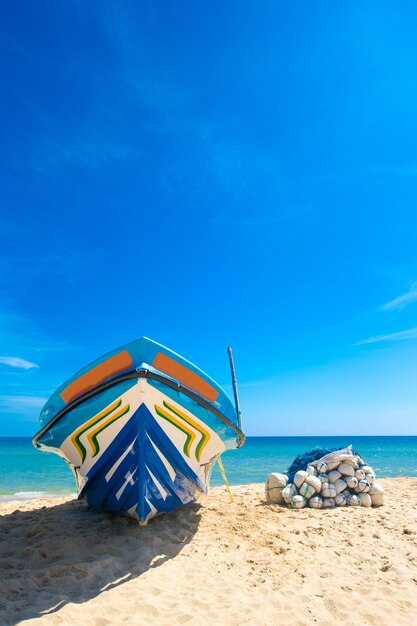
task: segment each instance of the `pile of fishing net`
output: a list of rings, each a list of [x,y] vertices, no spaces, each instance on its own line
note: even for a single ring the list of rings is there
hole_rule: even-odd
[[[297,457],[288,470],[286,474],[272,473],[268,476],[265,486],[266,500],[273,502],[286,505],[291,508],[303,508],[307,506],[318,509],[340,506],[362,506],[367,507],[383,505],[384,492],[383,487],[375,482],[375,474],[372,468],[350,447],[331,451],[318,448]]]

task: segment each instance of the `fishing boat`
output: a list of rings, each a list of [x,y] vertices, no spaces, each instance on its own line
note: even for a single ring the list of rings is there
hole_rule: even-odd
[[[143,525],[155,516],[193,502],[200,492],[207,493],[213,465],[225,450],[239,448],[244,442],[235,374],[231,349],[229,353],[234,393],[235,406],[222,388],[201,370],[181,356],[148,338],[141,338],[101,357],[78,372],[57,389],[42,409],[40,416],[41,429],[33,439],[34,446],[44,451],[56,453],[68,463],[76,478],[78,497],[86,499],[89,505],[133,518]]]

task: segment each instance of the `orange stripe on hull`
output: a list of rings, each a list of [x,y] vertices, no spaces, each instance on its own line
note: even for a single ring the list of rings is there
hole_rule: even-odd
[[[193,372],[165,354],[159,352],[154,359],[152,363],[153,367],[158,370],[177,380],[203,397],[213,403],[217,399],[219,392],[197,374]]]
[[[132,359],[128,351],[126,350],[111,357],[82,375],[67,386],[60,394],[65,403],[67,404],[98,385],[104,382],[109,378],[119,373],[128,369],[132,366]]]

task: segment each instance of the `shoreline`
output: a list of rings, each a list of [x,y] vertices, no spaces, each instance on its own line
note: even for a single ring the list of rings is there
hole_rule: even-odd
[[[77,498],[76,492],[33,492],[29,491],[27,492],[20,492],[13,494],[0,494],[0,503],[12,502],[29,501],[35,501],[45,499],[55,499],[72,497],[73,498]]]
[[[78,499],[75,491],[62,492],[30,491],[23,491],[12,494],[0,494],[0,505],[3,503],[14,502],[35,501],[47,499],[54,499],[65,498]],[[387,481],[385,480],[393,481],[401,479],[413,480],[417,480],[417,476],[400,476],[377,476],[376,482]],[[229,483],[231,489],[258,486],[264,487],[265,481],[260,482],[256,482],[233,484]],[[225,488],[224,484],[220,485],[210,486],[208,496],[201,493],[198,499],[201,497],[208,497],[211,492]]]
[[[9,502],[32,501],[47,499],[51,499],[68,498],[77,499],[77,493],[74,491],[63,492],[31,491],[23,491],[12,494],[0,494],[0,504]],[[386,481],[387,480],[391,481],[400,479],[417,480],[417,476],[405,476],[401,475],[395,476],[383,476],[377,475],[376,482]],[[230,489],[257,486],[264,486],[266,481],[232,484],[229,480]],[[222,485],[216,485],[210,486],[208,496],[213,490],[217,490],[225,488],[224,482]],[[203,494],[199,494],[203,497],[208,497]]]

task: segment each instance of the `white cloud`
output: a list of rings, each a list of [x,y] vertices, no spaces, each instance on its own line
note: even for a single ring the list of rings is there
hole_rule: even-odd
[[[413,339],[417,339],[417,328],[413,328],[395,333],[377,336],[369,338],[360,341],[355,345],[362,345],[381,342],[394,341]]]
[[[243,388],[254,387],[263,386],[267,385],[271,383],[271,380],[255,380],[251,381],[243,382],[238,383],[238,389]],[[233,389],[233,386],[229,383],[222,386],[225,390],[225,388]]]
[[[408,291],[391,301],[380,307],[380,311],[401,310],[411,303],[417,301],[417,282],[414,282]]]
[[[18,357],[8,356],[0,356],[0,363],[11,367],[28,370],[28,369],[39,368],[39,365],[35,363],[26,360]]]

